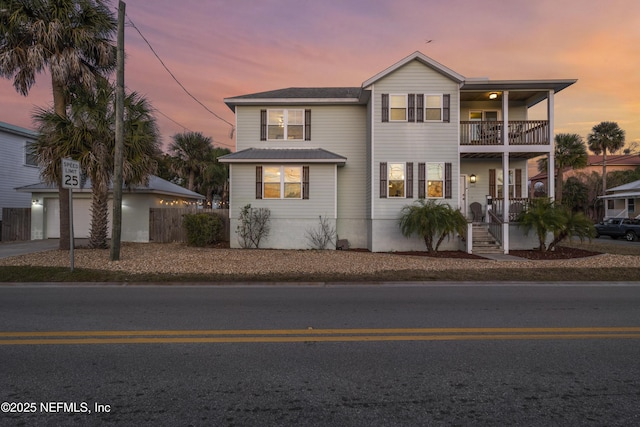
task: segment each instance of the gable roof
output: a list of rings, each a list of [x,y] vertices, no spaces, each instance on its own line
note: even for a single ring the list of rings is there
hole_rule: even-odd
[[[310,149],[295,148],[291,149],[277,148],[272,149],[250,148],[238,152],[219,157],[218,161],[222,163],[254,163],[258,162],[265,163],[330,163],[344,165],[347,159],[342,156],[320,148]]]
[[[430,58],[418,51],[408,56],[365,81],[362,85],[363,88],[367,88],[379,80],[383,78],[409,63],[415,60],[449,78],[461,84],[466,78],[445,66]]]
[[[2,131],[20,136],[32,138],[36,138],[40,135],[38,133],[32,130],[13,125],[4,122],[0,122],[0,131]]]
[[[205,197],[199,194],[184,188],[176,184],[172,183],[154,175],[150,175],[148,185],[141,184],[128,187],[123,186],[124,193],[149,193],[167,195],[197,199],[204,199]],[[25,186],[15,189],[20,192],[58,192],[57,185],[41,182],[39,183]],[[87,179],[83,188],[74,191],[91,193],[91,179]],[[109,189],[113,189],[112,184]]]
[[[225,98],[224,101],[231,110],[235,111],[235,105],[275,105],[334,104],[366,104],[369,95],[359,87],[291,87],[287,88],[238,96],[230,98]]]

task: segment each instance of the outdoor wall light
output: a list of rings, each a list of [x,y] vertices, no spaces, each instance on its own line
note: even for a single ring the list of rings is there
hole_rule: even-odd
[[[492,100],[497,99],[498,95],[497,93],[493,92],[494,93],[490,93],[489,98],[490,99]]]
[[[471,184],[475,184],[477,180],[477,178],[475,174],[471,174],[469,178],[469,180]]]

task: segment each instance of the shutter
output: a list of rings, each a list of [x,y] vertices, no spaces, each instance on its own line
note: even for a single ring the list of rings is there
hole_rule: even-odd
[[[389,120],[389,94],[382,94],[382,122],[388,122]]]
[[[452,197],[452,163],[445,163],[445,188],[444,190],[446,199],[451,199]]]
[[[267,139],[267,111],[265,110],[261,110],[260,113],[260,140],[262,141],[266,141]]]
[[[406,198],[413,198],[413,164],[412,162],[408,162],[407,164],[406,162],[406,185],[405,194]]]
[[[450,94],[444,94],[443,97],[443,122],[450,122]]]
[[[256,199],[262,199],[262,166],[256,166]]]
[[[302,169],[302,198],[305,199],[309,199],[309,166],[303,166]]]
[[[490,169],[489,172],[489,194],[492,198],[496,198],[496,170],[494,169]]]
[[[418,198],[422,199],[426,198],[426,164],[424,163],[418,163]]]
[[[387,185],[387,163],[385,162],[381,162],[380,165],[380,198],[386,198],[388,190]]]
[[[515,197],[517,198],[521,198],[522,196],[522,170],[520,169],[515,169]]]
[[[305,130],[305,135],[304,139],[307,141],[311,141],[311,111],[312,110],[309,109],[305,110],[305,116],[304,121],[305,119],[305,126],[304,124]]]
[[[416,121],[419,122],[424,122],[424,94],[417,94],[416,97]]]
[[[416,118],[415,109],[415,99],[416,95],[414,94],[408,94],[408,122],[415,122]]]

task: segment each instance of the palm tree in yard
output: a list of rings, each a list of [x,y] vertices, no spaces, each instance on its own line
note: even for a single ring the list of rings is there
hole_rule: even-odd
[[[92,190],[91,226],[89,245],[93,248],[106,248],[108,229],[108,201],[109,185],[113,177],[115,141],[115,91],[108,81],[103,79],[98,81],[95,91],[77,89],[66,117],[62,117],[51,110],[39,109],[33,116],[41,135],[34,146],[35,154],[44,166],[43,177],[51,183],[55,180],[55,172],[58,162],[54,160],[60,157],[72,157],[79,160],[82,168],[91,180]],[[155,158],[159,151],[159,139],[155,119],[152,115],[152,109],[146,100],[134,92],[125,96],[125,131],[123,176],[126,184],[131,185],[146,182],[149,174],[154,172],[156,167]]]
[[[466,231],[467,221],[460,211],[452,208],[451,206],[445,203],[439,203],[433,200],[428,200],[420,199],[413,204],[404,206],[401,211],[401,215],[399,219],[399,226],[403,235],[406,237],[416,234],[423,238],[428,252],[438,251],[440,245],[445,238],[455,233],[463,235]]]
[[[95,87],[96,76],[106,74],[115,67],[116,49],[112,39],[117,27],[117,23],[107,4],[100,0],[4,0],[0,5],[0,76],[11,79],[16,90],[25,97],[36,81],[36,75],[47,70],[50,75],[53,95],[53,111],[64,119],[71,100],[70,86]],[[60,249],[69,249],[69,227],[68,216],[69,199],[67,190],[62,189],[60,165],[55,165],[52,172],[60,192]],[[60,163],[60,158],[54,158],[56,163]]]
[[[606,182],[606,160],[607,152],[614,153],[622,148],[625,143],[625,132],[620,128],[616,122],[610,122],[606,121],[592,127],[592,133],[588,135],[588,141],[589,149],[598,155],[602,152],[603,158],[603,169],[602,178],[603,182],[602,195],[606,194],[607,187]]]
[[[566,167],[576,169],[583,168],[587,165],[588,157],[585,145],[581,136],[576,134],[561,133],[555,136],[555,152],[554,152],[556,179],[555,198],[558,203],[562,203],[563,179],[563,172]],[[546,172],[548,167],[548,158],[541,158],[538,162],[538,167],[541,172]]]
[[[211,159],[211,152],[213,149],[211,137],[205,137],[201,132],[184,132],[173,136],[173,141],[169,148],[170,152],[174,158],[174,166],[178,174],[187,181],[187,190],[196,191],[196,177],[203,173]]]

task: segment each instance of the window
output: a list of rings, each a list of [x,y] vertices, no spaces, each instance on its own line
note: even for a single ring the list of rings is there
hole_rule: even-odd
[[[298,166],[266,166],[262,168],[264,172],[263,181],[263,198],[268,199],[302,199],[302,167]]]
[[[37,156],[31,151],[34,146],[34,143],[27,141],[25,144],[25,159],[24,164],[28,166],[32,166],[37,167],[38,165],[37,160]]]
[[[442,100],[442,95],[425,95],[425,121],[443,121],[442,108],[443,105]]]
[[[504,194],[503,189],[504,189],[503,170],[497,170],[497,177],[496,175],[497,183],[497,198],[503,198]],[[509,198],[516,197],[515,191],[514,174],[514,170],[510,169],[508,173],[508,192]]]
[[[430,198],[444,198],[444,163],[427,163],[426,167],[427,171],[427,196]]]
[[[389,163],[388,172],[388,197],[398,197],[405,198],[405,163]]]
[[[305,110],[291,110],[282,109],[278,110],[269,110],[266,112],[267,120],[267,140],[304,140],[305,118]]]
[[[628,212],[630,214],[635,213],[635,199],[631,198],[627,200]]]
[[[407,121],[407,95],[390,95],[390,121]]]

